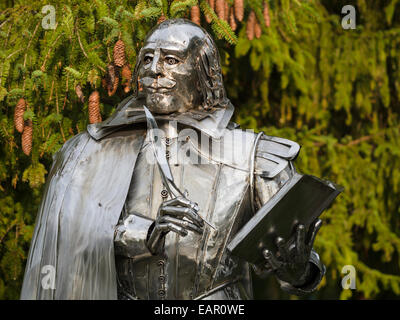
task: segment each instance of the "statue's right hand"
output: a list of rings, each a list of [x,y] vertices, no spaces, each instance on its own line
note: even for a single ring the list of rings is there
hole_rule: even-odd
[[[156,254],[160,252],[163,247],[165,235],[171,231],[175,232],[183,237],[187,235],[189,231],[192,231],[199,234],[203,234],[204,223],[203,219],[198,214],[199,209],[198,204],[183,197],[179,197],[163,202],[159,208],[158,217],[153,224],[149,227],[146,243],[148,248],[152,254]]]

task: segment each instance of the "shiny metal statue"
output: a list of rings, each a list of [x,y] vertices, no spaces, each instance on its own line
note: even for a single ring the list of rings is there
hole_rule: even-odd
[[[311,236],[307,241],[304,226],[300,225],[291,239],[276,238],[277,254],[264,250],[265,263],[255,266],[230,254],[225,246],[239,229],[288,181],[295,171],[292,162],[299,152],[299,145],[288,140],[242,130],[230,120],[234,109],[224,90],[218,51],[208,32],[183,18],[162,22],[150,32],[138,56],[133,78],[135,94],[121,102],[113,116],[101,123],[88,126],[88,130],[67,141],[55,156],[39,211],[26,269],[21,299],[252,299],[251,269],[261,276],[275,275],[284,290],[297,295],[313,292],[324,275],[325,269],[312,245],[322,221],[318,221],[311,227]],[[52,281],[54,285],[46,286],[46,281]],[[55,271],[52,276],[45,270]]]

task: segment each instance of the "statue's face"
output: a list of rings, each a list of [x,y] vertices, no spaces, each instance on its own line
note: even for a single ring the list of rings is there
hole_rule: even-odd
[[[199,79],[195,67],[199,57],[197,43],[204,36],[201,29],[188,24],[172,25],[167,28],[156,29],[147,39],[142,49],[140,58],[142,59],[138,74],[139,81],[146,99],[146,105],[150,111],[160,114],[167,114],[175,112],[183,112],[200,105],[202,101],[202,96],[200,92]]]

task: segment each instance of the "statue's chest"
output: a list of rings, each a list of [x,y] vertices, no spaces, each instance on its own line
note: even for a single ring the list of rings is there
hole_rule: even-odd
[[[213,280],[218,276],[218,266],[223,259],[223,254],[231,232],[237,228],[243,214],[248,209],[248,201],[249,171],[241,170],[220,162],[196,163],[176,163],[173,152],[170,156],[170,168],[176,184],[180,189],[192,201],[197,202],[200,208],[199,214],[213,224],[216,231],[206,225],[202,235],[191,232],[184,238],[171,231],[166,237],[164,253],[165,257],[165,273],[171,275],[178,275],[173,291],[179,292],[183,290],[187,293],[194,288],[179,285],[179,283],[191,284],[202,291],[212,284]],[[158,166],[154,159],[151,148],[144,147],[137,160],[126,204],[128,214],[139,214],[156,220],[159,206],[170,197],[165,197],[165,191]]]
[[[226,222],[241,202],[247,190],[249,182],[249,172],[217,161],[195,161],[187,158],[187,149],[181,147],[176,149],[172,147],[167,150],[167,156],[175,184],[192,201],[197,202],[200,208],[199,213],[203,218],[222,228],[226,226]],[[145,216],[152,219],[156,219],[160,205],[166,200],[171,199],[163,183],[159,167],[154,157],[153,150],[150,145],[145,145],[142,149],[136,163],[126,203],[128,212]]]

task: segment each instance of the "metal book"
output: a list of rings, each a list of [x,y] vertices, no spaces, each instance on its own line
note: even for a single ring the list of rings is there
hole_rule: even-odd
[[[267,249],[275,253],[277,249],[275,242],[276,237],[281,237],[288,241],[294,232],[297,225],[302,224],[306,227],[307,233],[312,224],[343,190],[343,188],[329,181],[323,180],[310,175],[303,175],[295,173],[287,183],[262,207],[257,212],[239,231],[228,244],[227,249],[235,255],[244,259],[249,262],[257,264],[263,261],[262,250]]]

